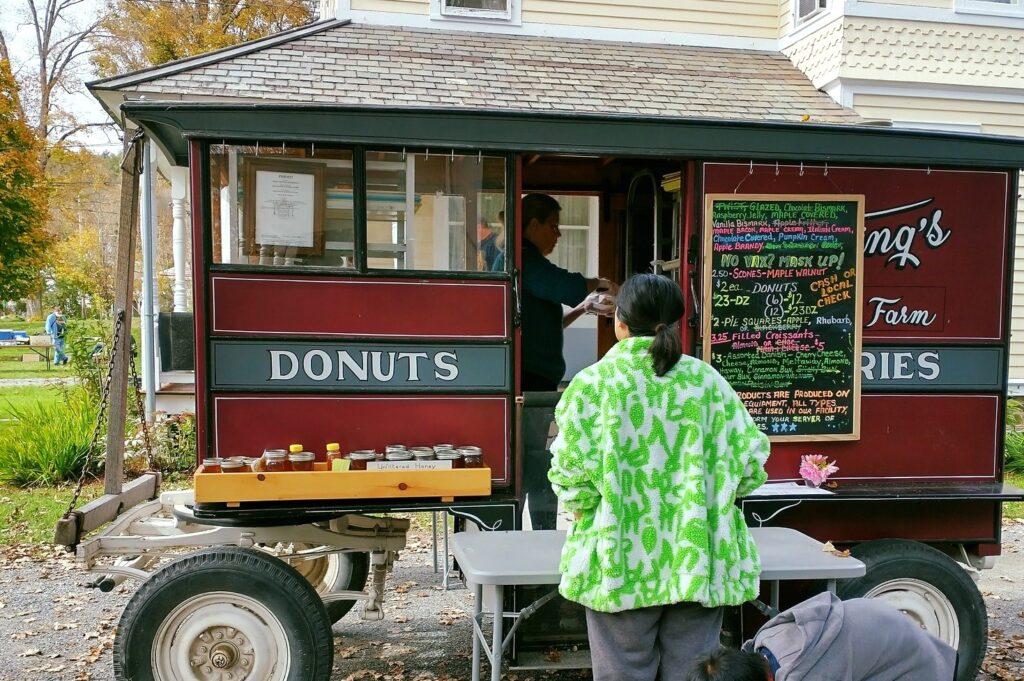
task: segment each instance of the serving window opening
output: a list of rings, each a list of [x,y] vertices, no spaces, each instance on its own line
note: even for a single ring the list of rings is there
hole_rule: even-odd
[[[306,268],[339,272],[392,271],[504,273],[504,220],[506,196],[506,157],[493,155],[402,150],[367,150],[360,156],[350,149],[283,145],[225,144],[210,146],[212,264],[219,265]]]

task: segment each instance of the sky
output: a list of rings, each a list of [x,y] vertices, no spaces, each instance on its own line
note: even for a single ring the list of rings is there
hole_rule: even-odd
[[[33,72],[36,68],[34,31],[27,19],[28,0],[0,0],[0,29],[8,40],[15,76],[20,78]],[[85,90],[84,83],[97,78],[86,55],[77,61],[77,68],[74,74],[74,86],[71,93],[61,93],[59,102],[76,116],[80,123],[111,122],[110,118],[97,101]],[[122,147],[113,129],[105,131],[92,128],[72,139],[78,143],[97,153],[107,152],[119,153]],[[67,31],[75,25],[83,25],[98,14],[103,5],[102,0],[82,0],[68,14],[73,24],[60,24],[60,31]],[[39,8],[45,6],[46,0],[34,0]]]

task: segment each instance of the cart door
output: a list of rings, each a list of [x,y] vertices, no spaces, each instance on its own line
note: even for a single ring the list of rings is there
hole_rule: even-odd
[[[256,455],[264,449],[299,443],[323,460],[326,443],[339,442],[343,451],[442,444],[481,446],[495,486],[511,483],[513,295],[510,276],[496,261],[504,262],[502,218],[506,202],[507,158],[475,152],[432,154],[425,150],[327,149],[323,145],[275,148],[272,160],[260,155],[257,145],[210,146],[210,230],[203,235],[210,260],[202,261],[205,308],[198,316],[201,342],[197,354],[198,409],[207,426],[201,438],[200,455]]]

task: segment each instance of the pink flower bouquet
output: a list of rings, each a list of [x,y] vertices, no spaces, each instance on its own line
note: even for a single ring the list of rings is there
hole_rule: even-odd
[[[799,473],[808,485],[814,487],[819,487],[833,474],[839,470],[834,461],[830,463],[824,455],[816,454],[810,454],[801,456],[801,461],[799,469]]]

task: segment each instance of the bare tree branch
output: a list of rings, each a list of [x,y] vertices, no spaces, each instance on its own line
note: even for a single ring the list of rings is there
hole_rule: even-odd
[[[10,56],[5,37],[0,30],[0,59],[4,60],[10,63]]]

